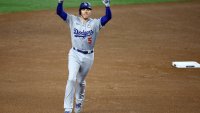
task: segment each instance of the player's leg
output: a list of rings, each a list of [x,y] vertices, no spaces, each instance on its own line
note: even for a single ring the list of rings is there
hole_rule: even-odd
[[[89,58],[91,59],[86,58],[88,59],[84,59],[84,61],[81,65],[79,73],[77,77],[77,81],[76,96],[76,100],[75,113],[79,113],[80,112],[83,105],[83,104],[85,97],[85,93],[86,83],[85,79],[89,71],[92,66],[93,62],[93,57]]]
[[[80,65],[77,60],[79,60],[73,55],[69,55],[68,60],[68,70],[69,72],[68,79],[65,92],[64,105],[65,111],[69,111],[71,113],[73,108],[73,104],[75,91],[76,83],[76,77],[79,71],[80,67]]]
[[[86,85],[86,81],[85,80],[81,82],[80,81],[77,85],[76,92],[76,102],[75,109],[75,113],[80,113],[81,109],[82,108],[85,97],[85,91]]]

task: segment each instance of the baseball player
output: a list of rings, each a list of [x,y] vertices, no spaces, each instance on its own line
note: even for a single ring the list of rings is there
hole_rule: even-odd
[[[64,105],[65,113],[72,113],[74,98],[75,95],[75,102],[76,102],[74,110],[75,113],[80,113],[83,103],[85,96],[85,92],[86,82],[85,80],[86,76],[92,65],[94,60],[94,47],[96,40],[98,34],[101,28],[106,25],[106,24],[112,17],[110,6],[110,0],[102,0],[102,1],[105,5],[105,14],[102,18],[94,19],[90,18],[92,10],[91,4],[88,2],[84,2],[80,4],[79,11],[79,16],[75,16],[71,14],[67,13],[63,10],[63,4],[64,0],[58,0],[57,13],[69,26],[71,34],[71,39],[72,47],[69,52],[68,57],[68,70],[69,72],[68,79],[66,87],[64,101]]]

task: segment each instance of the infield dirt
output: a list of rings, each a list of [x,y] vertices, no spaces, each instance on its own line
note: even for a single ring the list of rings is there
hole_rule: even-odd
[[[95,61],[93,66],[87,77],[86,99],[84,104],[83,113],[200,113],[200,69],[178,69],[171,66],[171,61],[196,61],[200,63],[200,2],[186,2],[184,3],[169,3],[140,5],[112,6],[113,18],[99,34],[95,48]],[[71,45],[69,27],[56,15],[55,11],[37,11],[35,12],[30,12],[7,14],[0,14],[0,113],[63,113],[63,101],[68,72],[67,67],[67,55]],[[104,7],[93,7],[93,17],[97,18],[104,15]],[[78,9],[64,9],[70,13],[78,15]]]

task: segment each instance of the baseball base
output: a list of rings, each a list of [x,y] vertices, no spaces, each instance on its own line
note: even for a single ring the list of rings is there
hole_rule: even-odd
[[[176,67],[177,68],[200,68],[200,64],[198,62],[194,61],[174,61],[176,62],[172,62],[172,66]]]

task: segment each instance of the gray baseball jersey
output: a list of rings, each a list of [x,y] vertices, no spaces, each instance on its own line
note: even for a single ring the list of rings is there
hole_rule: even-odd
[[[69,25],[71,34],[72,47],[74,47],[80,50],[93,50],[96,40],[97,36],[98,35],[99,31],[102,27],[100,20],[101,19],[93,19],[91,18],[85,23],[82,22],[80,17],[69,14],[67,14],[67,18],[66,21]]]

